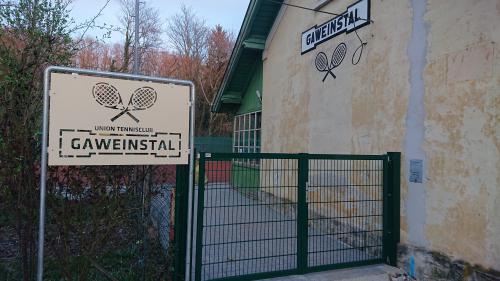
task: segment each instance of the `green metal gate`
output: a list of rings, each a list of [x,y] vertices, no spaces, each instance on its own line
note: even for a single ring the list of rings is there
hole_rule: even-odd
[[[197,215],[194,239],[196,247],[194,272],[195,280],[249,280],[379,263],[396,264],[396,250],[399,239],[399,197],[400,153],[389,153],[385,155],[324,155],[302,154],[265,154],[201,153],[199,159],[199,170],[197,182]]]

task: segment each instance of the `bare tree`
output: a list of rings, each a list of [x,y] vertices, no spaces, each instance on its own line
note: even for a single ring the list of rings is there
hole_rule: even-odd
[[[168,20],[167,29],[167,36],[169,39],[170,46],[179,58],[177,67],[182,78],[196,81],[202,64],[206,56],[206,44],[209,31],[204,20],[196,16],[196,15],[191,9],[184,5],[181,8],[181,12],[173,16]]]
[[[104,43],[96,39],[89,37],[81,41],[80,45],[82,45],[72,59],[74,67],[107,71],[116,71],[117,69],[121,69],[121,63],[123,60],[122,51],[123,53],[123,46],[119,44],[112,45]]]
[[[177,63],[177,59],[176,55],[164,50],[156,50],[154,51],[146,52],[141,63],[141,69],[143,74],[155,76],[168,77],[173,77],[175,72],[175,66]]]
[[[168,24],[167,35],[170,40],[171,47],[180,55],[184,57],[188,57],[202,61],[206,53],[206,41],[209,31],[204,20],[197,17],[195,13],[191,9],[184,5],[181,8],[181,12],[175,15],[168,20]]]
[[[233,43],[232,36],[219,25],[212,29],[208,28],[204,20],[200,18],[188,7],[182,6],[180,12],[169,19],[166,32],[169,39],[170,47],[176,56],[173,75],[178,78],[190,80],[194,82],[197,87],[196,120],[197,125],[196,130],[196,135],[211,135],[212,133],[223,134],[228,134],[227,130],[213,130],[216,120],[221,120],[221,124],[218,124],[217,128],[224,128],[224,124],[227,120],[224,115],[215,115],[211,113],[210,109],[224,73],[231,51]]]
[[[161,35],[163,31],[158,9],[150,6],[146,2],[142,2],[139,15],[140,24],[139,33],[139,44],[138,48],[139,54],[139,61],[141,61],[147,53],[159,48],[162,44]],[[134,27],[135,19],[135,0],[120,0],[121,12],[119,19],[121,25],[120,30],[124,36],[123,53],[123,61],[121,71],[128,71],[133,62],[134,42],[135,31]]]
[[[208,119],[201,120],[208,129],[208,135],[216,134],[221,135],[229,133],[226,124],[230,123],[230,116],[223,114],[215,114],[210,111],[221,83],[224,76],[225,70],[228,64],[234,43],[234,35],[224,30],[222,26],[218,25],[211,29],[207,38],[207,58],[202,69],[202,73],[199,77],[200,90],[203,95],[203,102],[207,104],[204,108],[204,115],[208,117]]]

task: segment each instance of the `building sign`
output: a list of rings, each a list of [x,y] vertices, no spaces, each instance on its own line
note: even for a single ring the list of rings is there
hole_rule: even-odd
[[[72,74],[52,73],[50,86],[49,165],[143,165],[188,164],[189,122],[189,106],[190,90],[188,86],[109,78]]]
[[[338,16],[318,26],[317,25],[302,33],[301,53],[304,54],[316,48],[316,46],[326,41],[331,39],[340,34],[352,32],[366,25],[370,24],[370,0],[361,0],[356,3],[348,7],[346,11]]]

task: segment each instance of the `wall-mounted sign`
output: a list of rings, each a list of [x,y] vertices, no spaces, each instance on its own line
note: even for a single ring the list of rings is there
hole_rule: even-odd
[[[412,159],[411,158],[410,163],[409,182],[416,183],[422,183],[423,179],[423,160],[419,159]]]
[[[189,110],[190,88],[186,86],[73,74],[53,73],[51,77],[50,90],[49,165],[143,165],[188,164],[189,125]]]
[[[340,34],[352,32],[366,25],[370,24],[370,0],[361,0],[356,3],[348,7],[346,11],[338,16],[320,25],[315,26],[302,33],[301,53],[304,54],[316,48],[316,46]]]

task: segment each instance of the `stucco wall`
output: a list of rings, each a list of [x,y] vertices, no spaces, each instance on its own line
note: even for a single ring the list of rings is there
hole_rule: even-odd
[[[449,253],[469,261],[500,269],[500,79],[500,1],[443,1],[435,0],[429,2],[426,20],[430,22],[428,38],[429,43],[428,60],[424,73],[425,85],[426,130],[424,148],[428,160],[426,224],[425,232],[430,248]],[[447,17],[437,14],[436,10],[445,12]]]
[[[286,152],[380,154],[390,151],[403,151],[401,235],[403,243],[441,252],[452,257],[500,270],[500,114],[500,1],[494,0],[371,0],[371,13],[373,23],[358,30],[359,35],[367,44],[358,65],[351,64],[351,57],[360,42],[354,33],[340,35],[318,46],[316,50],[300,55],[300,35],[304,31],[333,17],[328,15],[290,8],[286,9],[272,38],[268,43],[264,58],[263,95],[262,150],[266,152]],[[314,62],[317,53],[322,51],[330,55],[340,42],[346,42],[348,49],[346,58],[339,67],[333,70],[337,78],[329,77],[322,83],[323,74],[317,71]],[[408,159],[420,159],[424,161],[424,182],[408,184]],[[334,0],[322,10],[333,12],[341,12],[354,1]],[[308,0],[294,0],[293,4],[311,6]]]

